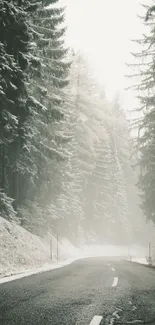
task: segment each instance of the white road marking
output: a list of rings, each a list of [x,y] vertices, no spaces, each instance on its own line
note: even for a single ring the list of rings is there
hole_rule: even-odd
[[[116,287],[118,283],[118,277],[114,277],[114,281],[113,282],[112,287]]]
[[[90,325],[99,325],[103,317],[101,316],[94,316],[91,322],[90,321]]]
[[[115,269],[114,268],[110,269],[114,272],[115,272]]]

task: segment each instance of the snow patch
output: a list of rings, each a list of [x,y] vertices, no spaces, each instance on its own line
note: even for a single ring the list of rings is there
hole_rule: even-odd
[[[136,262],[140,264],[148,265],[148,263],[146,259],[147,258],[139,257],[132,257],[131,261],[134,262]]]
[[[8,276],[6,276],[2,278],[0,278],[0,284],[12,281],[26,277],[36,274],[45,272],[56,269],[66,266],[70,264],[76,260],[75,258],[73,259],[68,259],[64,261],[58,262],[53,263],[49,264],[48,263],[41,267],[40,268],[27,270],[24,272]]]
[[[59,243],[58,247],[59,255],[59,260],[57,263],[57,240],[55,236],[50,235],[43,238],[32,234],[20,226],[12,222],[10,222],[1,217],[0,218],[0,283],[10,281],[34,274],[47,271],[65,266],[78,259],[89,257],[110,256],[120,256],[128,258],[128,247],[107,245],[102,246],[96,245],[87,246],[85,245],[79,249],[74,246],[68,239],[59,237]],[[147,264],[146,259],[141,256],[146,256],[145,255],[142,248],[132,247],[132,255],[134,252],[134,256],[140,256],[139,258],[133,256],[131,260],[138,262]],[[50,257],[50,242],[51,240],[52,252],[52,260]]]
[[[60,238],[59,243],[59,261],[57,264],[57,242],[55,236],[50,236],[50,238],[45,238],[43,239],[39,237],[32,234],[20,226],[12,222],[10,222],[0,217],[0,277],[5,277],[13,275],[18,275],[22,276],[23,273],[27,272],[26,274],[41,272],[45,271],[65,265],[67,262],[67,264],[78,256],[78,251],[68,240],[64,238]],[[50,258],[50,239],[52,240],[52,261]]]

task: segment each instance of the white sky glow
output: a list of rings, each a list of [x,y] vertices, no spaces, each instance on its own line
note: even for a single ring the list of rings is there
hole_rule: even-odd
[[[141,7],[138,0],[61,0],[67,7],[66,15],[68,28],[67,39],[70,47],[84,51],[88,56],[91,62],[98,80],[100,83],[105,85],[109,97],[111,97],[118,91],[122,92],[122,96],[126,96],[127,101],[132,101],[132,93],[124,95],[124,89],[127,85],[127,80],[124,76],[127,72],[126,63],[131,61],[130,51],[134,51],[134,46],[131,41],[131,39],[140,38],[143,30],[143,25],[137,16],[137,14],[141,14]],[[143,2],[148,4],[149,0],[143,0]]]

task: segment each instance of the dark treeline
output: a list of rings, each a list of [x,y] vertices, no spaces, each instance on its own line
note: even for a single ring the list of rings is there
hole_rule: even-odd
[[[135,177],[130,166],[131,145],[125,113],[120,103],[118,95],[113,101],[108,102],[103,89],[97,84],[85,57],[81,54],[68,50],[65,44],[65,9],[61,7],[58,0],[26,1],[8,0],[0,0],[0,130],[0,215],[9,220],[13,220],[32,232],[41,235],[51,231],[67,237],[76,242],[84,238],[88,240],[96,238],[102,242],[126,243],[137,237],[142,230],[138,227],[134,216],[136,211],[137,221],[141,214],[137,207],[138,198],[135,183]],[[134,234],[132,228],[138,228]]]
[[[0,98],[1,102],[0,119],[0,189],[1,211],[2,215],[11,218],[14,216],[13,209],[18,213],[18,217],[24,225],[24,219],[19,212],[22,206],[34,201],[42,207],[43,196],[48,192],[48,182],[45,182],[45,178],[48,179],[48,165],[52,158],[59,160],[63,159],[55,149],[62,138],[57,138],[53,132],[54,124],[58,123],[60,119],[63,119],[63,97],[62,90],[68,83],[68,73],[70,64],[67,63],[66,56],[67,50],[64,45],[64,37],[65,29],[62,25],[64,20],[64,9],[55,7],[58,1],[0,1],[0,69],[1,73],[0,86]]]
[[[136,143],[137,168],[139,175],[139,179],[138,183],[141,200],[141,206],[147,220],[155,222],[155,5],[150,6],[143,6],[144,16],[140,18],[144,26],[145,30],[140,40],[136,40],[138,50],[137,53],[133,53],[134,61],[132,68],[134,68],[134,78],[137,79],[137,85],[134,87],[138,95],[139,103],[138,107],[136,109],[136,117],[134,120],[134,127],[138,132]]]

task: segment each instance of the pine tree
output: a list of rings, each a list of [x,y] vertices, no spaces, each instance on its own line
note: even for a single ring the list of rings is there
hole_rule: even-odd
[[[73,58],[73,62],[70,75],[71,81],[65,92],[71,95],[69,106],[70,111],[68,119],[68,129],[72,138],[68,148],[71,155],[68,166],[69,183],[65,183],[66,189],[72,189],[71,192],[67,190],[63,194],[61,201],[64,208],[64,228],[67,220],[66,228],[70,224],[70,234],[73,234],[74,241],[82,236],[89,238],[92,236],[101,242],[112,240],[116,241],[116,232],[121,229],[121,242],[125,242],[126,234],[131,232],[129,219],[128,207],[125,184],[124,163],[127,157],[128,149],[127,141],[129,136],[126,131],[125,118],[118,104],[108,103],[105,97],[100,95],[100,87],[96,84],[86,59],[80,54],[75,54]],[[116,130],[115,135],[113,130],[115,125]]]
[[[30,76],[28,85],[29,93],[29,104],[32,109],[31,119],[27,120],[26,126],[27,134],[26,142],[23,153],[20,158],[21,165],[25,171],[23,175],[23,181],[25,184],[25,194],[24,207],[31,205],[31,199],[37,206],[39,205],[42,212],[42,221],[35,219],[36,225],[43,229],[48,228],[55,223],[53,220],[60,218],[57,207],[57,199],[61,191],[62,183],[61,165],[68,157],[65,152],[65,143],[69,140],[65,133],[65,118],[64,103],[65,99],[64,88],[68,83],[68,75],[70,64],[66,59],[67,50],[64,44],[64,38],[65,28],[61,26],[64,20],[64,9],[56,7],[57,1],[42,1],[37,8],[36,14],[30,17],[29,23],[32,36],[31,43],[31,60],[32,64],[29,67]],[[20,211],[23,224],[26,226],[27,221],[24,217],[22,206]],[[50,214],[48,208],[51,207]]]
[[[135,65],[138,69],[138,72],[136,74],[140,80],[139,84],[136,86],[136,90],[138,90],[138,97],[140,102],[140,106],[137,110],[138,118],[138,124],[137,122],[138,132],[137,147],[138,151],[137,155],[137,159],[140,171],[139,181],[138,183],[142,202],[141,206],[147,219],[151,220],[155,223],[155,213],[154,194],[155,190],[154,173],[155,158],[154,151],[155,146],[154,109],[155,98],[154,95],[155,84],[154,73],[155,40],[155,32],[154,27],[155,21],[154,10],[154,6],[151,7],[145,6],[144,7],[146,15],[143,20],[146,26],[147,30],[146,34],[144,34],[142,39],[137,41],[141,46],[141,51],[133,54],[135,59]]]
[[[85,214],[87,204],[86,199],[87,185],[89,177],[91,177],[92,171],[94,167],[94,157],[95,151],[94,146],[98,139],[98,135],[99,127],[98,123],[96,119],[97,105],[93,106],[95,101],[97,103],[96,96],[96,87],[92,73],[90,68],[84,56],[79,53],[73,55],[73,62],[71,72],[71,82],[69,86],[69,93],[71,94],[72,102],[71,110],[73,123],[74,145],[72,149],[73,155],[71,162],[72,172],[74,176],[73,186],[74,202],[76,202],[77,208],[74,213],[74,217],[77,222],[72,222],[75,228],[74,233],[76,233],[76,237],[80,237],[85,229],[86,223],[88,224],[88,219]],[[89,223],[91,223],[91,216],[89,213]],[[87,232],[89,227],[87,225]]]
[[[89,179],[88,188],[90,193],[87,203],[87,212],[89,209],[89,216],[91,216],[91,221],[90,225],[96,234],[101,243],[110,242],[119,243],[117,242],[125,243],[127,235],[128,233],[131,238],[131,227],[129,217],[128,204],[125,181],[127,176],[124,173],[124,168],[128,153],[127,142],[129,138],[129,135],[125,136],[126,132],[125,117],[122,118],[122,112],[119,105],[116,102],[112,103],[106,103],[105,99],[102,99],[102,111],[103,113],[101,122],[104,132],[100,136],[100,140],[96,148],[96,153],[95,166],[91,178]],[[119,241],[117,237],[119,232]],[[127,164],[129,164],[129,160],[127,160]]]
[[[27,104],[28,95],[27,91],[26,82],[27,78],[25,72],[28,65],[28,59],[30,34],[26,20],[25,9],[24,11],[25,5],[29,5],[27,0],[24,6],[22,1],[20,4],[19,1],[0,1],[0,26],[1,30],[0,37],[0,66],[1,74],[0,87],[1,91],[0,96],[1,105],[0,120],[1,139],[0,140],[0,151],[1,163],[0,186],[3,192],[14,199],[14,206],[18,205],[17,204],[20,190],[19,185],[19,167],[17,162],[24,142],[24,124],[29,114],[29,108]]]

